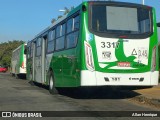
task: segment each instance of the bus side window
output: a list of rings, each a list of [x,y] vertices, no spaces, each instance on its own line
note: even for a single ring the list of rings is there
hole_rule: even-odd
[[[76,47],[78,39],[78,35],[79,31],[74,32],[70,33],[72,34],[68,34],[66,38],[67,42],[67,49],[70,48]]]
[[[56,32],[56,38],[60,37],[61,35],[61,25],[59,25],[58,27],[57,25]]]
[[[36,56],[40,56],[41,54],[41,38],[38,38],[36,42]]]
[[[48,37],[47,51],[47,53],[50,53],[54,51],[54,46],[55,42],[54,44],[55,36],[55,30],[53,30],[49,32]]]
[[[80,16],[79,15],[75,17],[74,20],[74,31],[79,29]]]
[[[64,49],[65,37],[65,22],[64,24],[57,26],[56,31],[56,43],[55,50],[60,50]]]
[[[67,33],[69,33],[73,31],[73,18],[72,18],[68,20],[67,23]]]
[[[75,17],[74,17],[67,21],[67,36],[66,37],[67,43],[66,47],[67,49],[76,47],[78,39],[79,31],[80,16],[78,15]],[[72,28],[72,32],[71,30]]]
[[[65,34],[66,26],[65,28],[65,23],[61,25],[61,30],[62,28],[61,32],[62,30],[61,36],[64,36]]]

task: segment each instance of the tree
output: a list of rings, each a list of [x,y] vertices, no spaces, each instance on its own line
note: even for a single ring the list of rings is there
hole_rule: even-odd
[[[7,67],[10,66],[11,62],[12,51],[22,44],[23,43],[25,42],[21,40],[22,41],[15,40],[14,41],[10,41],[2,43],[0,43],[0,65]]]

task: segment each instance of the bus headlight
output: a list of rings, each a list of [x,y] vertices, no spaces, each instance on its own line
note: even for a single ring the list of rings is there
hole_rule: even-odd
[[[85,51],[86,61],[86,65],[88,69],[89,70],[94,71],[94,63],[93,58],[92,49],[89,43],[85,42]]]

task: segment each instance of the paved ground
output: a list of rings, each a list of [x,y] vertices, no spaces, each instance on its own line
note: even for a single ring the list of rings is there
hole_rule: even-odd
[[[118,114],[122,114],[122,116],[126,116],[125,118],[127,120],[131,120],[135,118],[131,117],[127,117],[128,113],[129,115],[133,112],[130,113],[125,111],[134,111],[143,113],[139,111],[150,111],[154,112],[153,111],[157,112],[160,109],[148,106],[137,104],[136,104],[132,101],[128,100],[135,97],[140,95],[141,94],[134,92],[136,91],[131,92],[132,95],[123,94],[123,92],[117,91],[113,91],[106,89],[101,89],[101,91],[97,92],[92,92],[88,94],[84,93],[79,94],[78,92],[75,94],[71,94],[67,92],[61,91],[60,94],[56,95],[50,95],[46,87],[40,86],[33,86],[29,84],[27,80],[17,79],[13,78],[10,74],[4,73],[0,73],[0,111],[53,111],[82,111],[83,113],[84,117],[65,117],[62,112],[62,117],[53,117],[58,120],[60,119],[69,120],[90,120],[104,119],[102,120],[108,119],[113,120],[117,119],[124,120],[124,118],[121,117],[90,117],[88,119],[87,115],[90,114],[94,116],[95,114],[99,115],[97,112],[95,113],[89,113],[90,111],[118,111]],[[146,120],[158,119],[160,118],[153,118],[147,117]],[[116,112],[108,113],[110,112],[102,114],[110,114],[113,116],[113,114],[117,114]],[[53,119],[53,118],[38,118],[39,119]],[[140,117],[139,117],[139,119],[145,119]],[[19,118],[13,118],[16,120]],[[69,113],[67,114],[71,114],[73,113]],[[100,116],[102,115],[101,112]],[[86,115],[84,115],[85,112]],[[1,117],[0,120],[2,119]]]

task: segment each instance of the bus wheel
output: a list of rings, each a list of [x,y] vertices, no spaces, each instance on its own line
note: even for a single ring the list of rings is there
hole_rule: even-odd
[[[14,76],[16,75],[12,73],[11,74],[13,78]]]
[[[35,84],[31,79],[28,83],[32,86],[35,86]]]
[[[17,74],[15,74],[15,78],[18,79],[19,79],[19,75]]]
[[[50,71],[49,80],[49,92],[52,94],[58,94],[58,92],[55,86],[55,81],[54,76],[52,72],[53,71]]]

